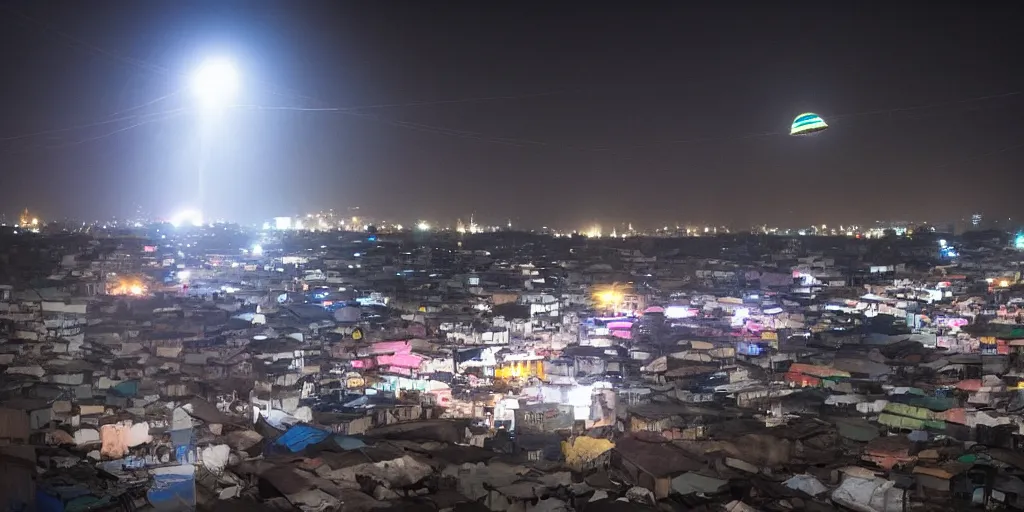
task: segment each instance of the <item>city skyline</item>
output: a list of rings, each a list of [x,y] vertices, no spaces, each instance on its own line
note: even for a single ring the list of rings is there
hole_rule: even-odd
[[[955,234],[979,230],[1020,231],[1024,224],[1012,218],[995,218],[978,213],[945,220],[889,219],[870,222],[849,222],[829,225],[824,223],[806,222],[788,225],[771,225],[767,224],[740,226],[694,220],[643,224],[625,220],[583,223],[577,226],[548,223],[525,225],[508,218],[503,222],[489,222],[493,216],[471,214],[453,219],[440,219],[426,215],[404,219],[388,216],[365,215],[359,206],[339,209],[325,209],[305,214],[281,215],[255,222],[241,222],[235,219],[204,218],[196,211],[182,211],[172,216],[147,216],[140,210],[133,215],[90,220],[78,218],[48,219],[37,210],[23,209],[16,217],[0,211],[0,225],[12,227],[27,227],[31,224],[33,230],[49,224],[81,223],[85,226],[116,227],[140,227],[156,224],[167,223],[176,226],[225,224],[267,230],[331,230],[356,231],[379,229],[386,231],[449,231],[466,234],[506,231],[536,232],[560,235],[577,234],[593,237],[614,236],[682,235],[689,236],[750,233],[793,236],[797,235],[880,236],[889,229],[901,234],[923,227],[930,227],[932,231]]]

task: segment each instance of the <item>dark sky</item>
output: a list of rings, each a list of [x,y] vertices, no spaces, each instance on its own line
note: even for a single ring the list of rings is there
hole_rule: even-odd
[[[31,1],[0,7],[3,73],[0,200],[8,217],[27,206],[47,218],[124,216],[140,204],[157,217],[203,202],[207,215],[247,221],[332,207],[360,206],[369,214],[402,221],[424,218],[447,222],[474,213],[484,221],[577,228],[591,222],[631,222],[643,226],[686,221],[749,224],[845,223],[889,219],[948,221],[979,210],[989,216],[1024,218],[1024,202],[1017,200],[1024,174],[1024,94],[979,98],[1024,90],[1024,7],[1014,2],[964,4],[915,2],[799,3],[657,2],[311,2]],[[340,107],[427,102],[423,105],[373,108],[353,114],[234,108],[207,131],[185,87],[188,72],[208,55],[228,55],[236,61],[245,81],[241,104],[281,107]],[[791,118],[805,110],[820,113],[833,127],[814,138],[786,136]],[[152,122],[131,128],[133,119],[39,135],[20,136],[146,113]],[[206,190],[200,200],[196,175],[205,172]],[[161,112],[184,108],[181,114],[161,121]],[[145,108],[121,112],[171,94]],[[513,98],[439,103],[485,97]]]

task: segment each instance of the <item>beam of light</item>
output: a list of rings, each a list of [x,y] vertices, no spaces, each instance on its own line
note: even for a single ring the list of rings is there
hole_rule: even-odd
[[[240,88],[240,80],[238,72],[233,62],[223,57],[216,57],[204,61],[193,75],[191,82],[192,90],[202,106],[207,109],[221,109],[228,106],[237,95]]]
[[[170,220],[170,223],[175,227],[186,226],[190,225],[196,227],[203,225],[203,218],[201,213],[196,210],[183,210],[174,215]]]

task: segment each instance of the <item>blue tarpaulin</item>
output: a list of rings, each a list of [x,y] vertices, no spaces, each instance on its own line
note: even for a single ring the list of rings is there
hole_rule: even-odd
[[[58,497],[48,493],[40,489],[37,489],[35,497],[35,510],[38,512],[64,512],[64,505],[62,500]]]
[[[331,435],[331,432],[323,430],[307,425],[295,425],[290,428],[275,441],[276,445],[285,447],[293,453],[301,451],[307,447],[321,442]]]
[[[139,381],[135,380],[128,380],[120,383],[113,387],[112,390],[116,395],[124,397],[133,397],[138,393]]]
[[[150,470],[150,474],[154,477],[153,484],[147,494],[147,498],[156,510],[165,511],[177,511],[196,510],[196,497],[194,471],[196,466],[190,465],[182,465],[180,466],[172,466]]]

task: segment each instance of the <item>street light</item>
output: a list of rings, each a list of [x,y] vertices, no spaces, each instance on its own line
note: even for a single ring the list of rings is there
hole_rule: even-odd
[[[225,108],[236,97],[240,86],[240,80],[236,67],[231,60],[221,57],[207,59],[203,62],[193,75],[191,81],[191,88],[203,108],[208,110]]]

